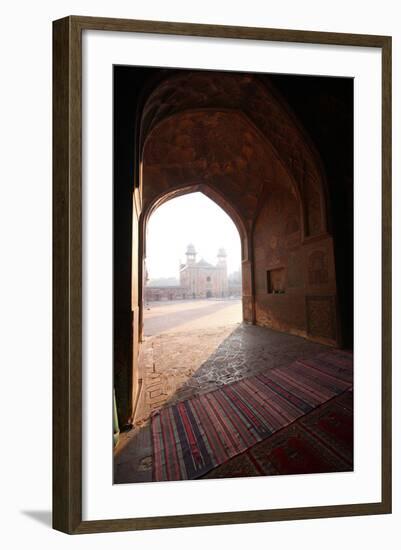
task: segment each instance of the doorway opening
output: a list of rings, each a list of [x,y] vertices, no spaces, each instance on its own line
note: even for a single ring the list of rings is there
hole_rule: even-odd
[[[202,193],[197,191],[171,198],[153,210],[147,221],[144,232],[144,282],[142,290],[143,314],[142,347],[138,363],[138,373],[141,384],[141,390],[135,417],[135,423],[146,422],[152,413],[173,398],[182,397],[190,393],[191,380],[198,370],[227,338],[239,327],[242,320],[242,270],[241,241],[238,230],[229,215],[211,199]]]
[[[228,214],[211,199],[198,190],[166,201],[150,213],[144,233],[144,284],[142,290],[142,296],[144,305],[143,324],[145,337],[163,331],[162,325],[153,326],[147,314],[152,308],[156,297],[162,302],[166,312],[165,326],[167,330],[188,322],[189,316],[170,316],[167,311],[173,310],[173,306],[181,310],[186,303],[190,309],[195,309],[195,303],[205,308],[206,304],[205,299],[213,299],[213,304],[207,306],[214,308],[225,306],[230,308],[230,315],[224,316],[227,322],[242,322],[241,302],[242,294],[241,241],[237,228]]]

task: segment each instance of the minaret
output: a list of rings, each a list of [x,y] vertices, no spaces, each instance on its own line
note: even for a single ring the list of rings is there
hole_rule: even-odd
[[[196,260],[196,251],[194,246],[192,243],[188,245],[186,252],[187,262],[186,260],[187,265],[191,265],[195,264]]]
[[[224,248],[219,248],[217,255],[218,261],[218,266],[225,266],[226,268],[226,260],[227,256],[226,252]]]
[[[222,297],[228,296],[228,285],[227,270],[227,266],[226,259],[227,261],[227,256],[226,252],[224,248],[219,248],[217,255],[217,266],[219,269],[219,292]]]

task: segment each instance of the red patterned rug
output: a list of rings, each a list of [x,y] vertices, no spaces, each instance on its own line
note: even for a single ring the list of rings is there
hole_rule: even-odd
[[[206,474],[204,478],[225,478],[279,475],[323,473],[353,471],[353,400],[352,391],[347,391],[343,394],[334,398],[280,431]]]
[[[352,385],[353,364],[352,355],[338,350],[331,350],[312,359],[300,361],[224,386],[219,389],[164,408],[152,416],[151,423],[153,450],[153,477],[154,481],[189,479],[202,477],[213,469],[275,434],[328,401],[350,389]],[[291,440],[291,445],[295,445],[294,452],[305,452],[313,447],[312,440],[305,435],[301,438]],[[267,475],[269,466],[265,472],[259,464],[260,471]],[[257,462],[250,459],[255,468]],[[302,427],[307,434],[307,427]]]

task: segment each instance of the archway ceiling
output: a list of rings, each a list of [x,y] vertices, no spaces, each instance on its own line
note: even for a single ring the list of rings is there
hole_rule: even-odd
[[[191,110],[202,109],[235,110],[243,113],[261,133],[271,145],[294,178],[301,194],[304,187],[317,188],[321,185],[322,176],[319,158],[297,122],[269,84],[254,75],[208,71],[182,71],[162,81],[149,97],[144,108],[141,126],[142,145],[151,131],[165,119],[175,114]]]
[[[280,184],[289,190],[295,186],[273,148],[247,118],[237,111],[222,111],[211,109],[181,112],[166,118],[153,129],[145,143],[143,155],[143,171],[145,184],[143,190],[143,199],[145,204],[172,188],[198,183],[205,183],[219,191],[240,212],[242,219],[251,221],[256,215],[261,197],[274,185]]]

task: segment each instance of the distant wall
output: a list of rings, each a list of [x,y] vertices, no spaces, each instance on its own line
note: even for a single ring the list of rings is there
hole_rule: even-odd
[[[191,297],[189,293],[187,288],[174,286],[169,286],[151,287],[147,286],[145,289],[145,302],[172,300],[186,299]]]

